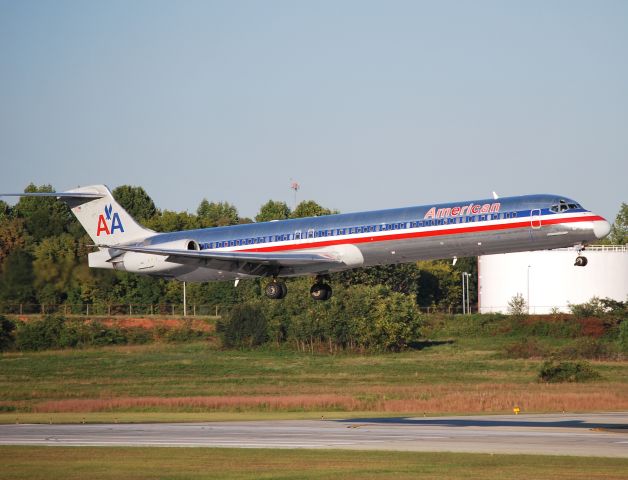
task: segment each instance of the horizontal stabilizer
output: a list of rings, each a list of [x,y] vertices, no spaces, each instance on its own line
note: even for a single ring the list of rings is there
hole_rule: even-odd
[[[0,193],[0,197],[5,196],[35,197],[51,197],[63,199],[91,199],[102,198],[107,195],[100,193],[92,193],[70,192],[24,192],[22,193]]]

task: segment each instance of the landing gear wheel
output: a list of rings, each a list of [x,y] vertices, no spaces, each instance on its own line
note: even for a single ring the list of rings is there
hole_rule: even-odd
[[[316,283],[311,287],[310,292],[312,299],[322,301],[328,300],[332,295],[332,288],[328,284],[320,283]]]
[[[574,265],[576,266],[583,267],[587,265],[588,264],[588,260],[586,257],[582,256],[578,256],[575,261]]]
[[[265,293],[268,298],[273,299],[281,299],[285,297],[287,293],[287,287],[285,283],[280,281],[273,280],[265,286]]]

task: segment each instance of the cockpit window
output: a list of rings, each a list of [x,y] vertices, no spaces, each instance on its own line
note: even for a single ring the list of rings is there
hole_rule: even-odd
[[[550,207],[550,210],[555,213],[568,211],[569,210],[582,209],[582,208],[579,204],[575,203],[568,203],[565,200],[561,199],[558,204],[555,204]]]

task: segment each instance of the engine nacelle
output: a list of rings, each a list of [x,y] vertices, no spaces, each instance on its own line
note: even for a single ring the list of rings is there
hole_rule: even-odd
[[[194,266],[171,262],[167,261],[168,256],[145,253],[133,252],[126,252],[121,258],[121,262],[114,262],[114,268],[118,269],[121,265],[126,272],[142,273],[152,275],[178,275],[193,270]],[[152,246],[153,248],[176,250],[201,250],[198,242],[188,239],[156,244]],[[145,248],[151,248],[150,245]]]

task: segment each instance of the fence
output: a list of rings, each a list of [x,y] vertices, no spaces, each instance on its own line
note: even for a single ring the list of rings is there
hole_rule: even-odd
[[[228,312],[231,307],[227,305],[205,304],[204,305],[188,304],[185,313],[183,304],[1,304],[0,309],[0,314],[17,315],[35,315],[52,314],[98,316],[143,316],[147,315],[154,316],[213,316],[218,317]]]
[[[188,304],[185,313],[183,304],[53,304],[29,304],[6,303],[0,305],[0,314],[9,315],[38,315],[53,314],[93,316],[204,316],[221,317],[229,312],[233,305],[221,304]],[[462,313],[462,307],[458,306],[444,307],[429,306],[431,307],[418,307],[421,313],[427,314],[442,313],[452,315]]]

